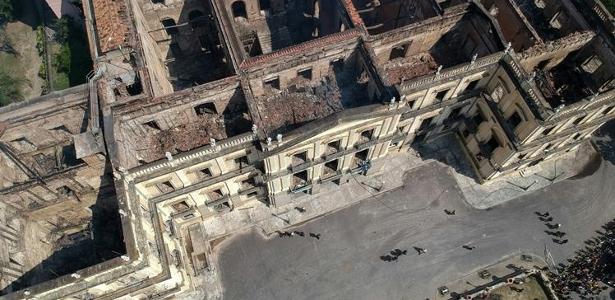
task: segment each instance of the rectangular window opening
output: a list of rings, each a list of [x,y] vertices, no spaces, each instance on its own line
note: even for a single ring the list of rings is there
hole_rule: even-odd
[[[519,112],[515,111],[509,118],[508,121],[513,128],[514,129],[515,129],[523,122],[523,118],[520,116]]]
[[[172,206],[176,213],[179,213],[184,212],[190,209],[190,207],[186,201],[183,201],[176,203],[172,205]]]
[[[143,123],[143,125],[150,129],[151,129],[155,130],[160,131],[161,129],[159,125],[155,120],[152,120],[145,123]]]
[[[465,90],[468,91],[470,91],[475,90],[480,80],[481,79],[477,79],[475,80],[470,82],[467,86]]]
[[[420,126],[417,132],[421,132],[425,130],[430,127],[432,122],[434,118],[435,117],[431,117],[424,120],[423,121]]]
[[[304,69],[297,72],[297,75],[302,78],[308,80],[312,80],[312,68],[306,68],[308,69]]]
[[[324,168],[324,172],[323,170],[324,175],[330,175],[334,174],[338,171],[339,161],[339,160],[335,159],[337,160],[330,161],[326,163],[325,162]]]
[[[337,140],[328,143],[326,149],[326,155],[330,155],[338,152],[339,150],[340,152],[341,144],[341,140]]]
[[[339,59],[332,60],[330,63],[334,70],[343,70],[344,66],[344,59],[342,58],[337,58]]]
[[[165,181],[156,184],[157,188],[159,189],[161,193],[167,193],[171,192],[175,190],[175,188],[171,182],[169,181]]]
[[[293,174],[292,179],[293,188],[296,188],[301,187],[307,185],[308,179],[308,174],[307,170],[306,170],[296,173]]]
[[[581,117],[580,117],[576,119],[573,123],[573,125],[578,125],[584,120],[585,116]]]
[[[264,84],[265,88],[273,89],[275,90],[279,90],[280,88],[280,84],[279,77],[275,77],[264,81]]]
[[[307,156],[307,151],[302,151],[304,152],[297,153],[292,156],[292,165],[295,166],[297,166],[306,163],[308,159]]]
[[[370,129],[368,130],[362,131],[360,135],[360,142],[367,142],[373,139],[374,129]]]
[[[224,194],[221,189],[217,189],[207,192],[207,194],[208,198],[212,201],[215,201],[220,199],[224,197]]]
[[[194,109],[196,114],[199,115],[212,114],[216,114],[218,113],[215,105],[213,102],[207,102],[209,103],[205,103],[195,106]]]
[[[438,101],[443,101],[449,90],[443,90],[445,91],[441,91],[436,94],[435,99]]]
[[[404,58],[406,55],[409,45],[410,44],[403,44],[392,48],[392,49],[390,53],[389,60],[393,60],[399,58]]]

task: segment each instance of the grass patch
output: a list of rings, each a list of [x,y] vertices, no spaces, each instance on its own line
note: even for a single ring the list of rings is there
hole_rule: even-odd
[[[6,69],[0,69],[0,106],[4,106],[14,102],[23,101],[23,96],[20,90],[24,82],[22,79],[18,79],[10,76]]]
[[[54,90],[59,90],[84,83],[86,80],[86,76],[92,68],[91,58],[89,52],[87,37],[82,27],[69,17],[64,17],[53,24],[56,34],[55,41],[49,46],[52,56],[52,66],[54,70],[52,70],[52,85]]]
[[[611,14],[615,14],[615,0],[602,0],[603,4],[604,4]]]

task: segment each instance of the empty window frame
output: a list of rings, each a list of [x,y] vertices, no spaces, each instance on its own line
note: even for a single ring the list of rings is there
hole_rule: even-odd
[[[297,188],[302,187],[308,184],[308,174],[307,170],[305,170],[300,172],[292,174],[292,184],[293,188]]]
[[[463,106],[459,106],[455,108],[450,112],[449,117],[450,118],[454,118],[460,115],[461,110],[465,107]]]
[[[209,103],[203,103],[198,105],[194,107],[195,113],[198,115],[213,114],[217,114],[217,110],[215,104],[211,102],[207,102]]]
[[[603,64],[599,57],[595,56],[597,55],[593,55],[587,59],[582,63],[582,69],[588,73],[593,73],[597,71]]]
[[[210,168],[205,168],[195,171],[195,174],[202,180],[211,178],[213,175]]]
[[[331,60],[330,65],[334,70],[342,70],[344,67],[344,59],[342,58],[336,58],[338,59]]]
[[[359,137],[360,142],[365,142],[370,141],[373,137],[374,133],[374,129],[367,129],[369,130],[365,130],[360,133],[360,139]]]
[[[440,102],[444,100],[446,96],[449,91],[448,89],[446,90],[440,91],[436,93],[435,97],[436,101]]]
[[[210,191],[209,192],[208,190],[207,195],[210,200],[211,201],[215,201],[223,198],[224,196],[224,194],[222,190],[220,189],[215,189]]]
[[[171,182],[172,181],[165,181],[157,183],[156,182],[156,186],[161,193],[167,193],[172,192],[176,189],[175,188]]]
[[[417,102],[419,102],[420,97],[415,97],[417,98],[409,99],[407,101],[407,106],[411,109],[417,109],[420,107],[415,107]]]
[[[171,35],[179,33],[179,30],[176,23],[173,19],[169,18],[166,18],[161,20],[162,25],[165,30],[167,34]]]
[[[509,124],[513,127],[513,129],[517,128],[524,120],[524,119],[518,111],[515,111],[508,119]]]
[[[543,136],[544,134],[545,136],[550,134],[555,128],[555,126],[550,127],[546,128],[543,132]]]
[[[247,190],[256,187],[256,181],[255,177],[250,177],[240,182],[241,188],[243,190]]]
[[[479,106],[478,106],[475,114],[472,118],[472,119],[477,126],[478,126],[487,120]]]
[[[576,133],[573,137],[572,139],[574,140],[578,140],[579,139],[583,136],[582,135],[581,133]]]
[[[472,81],[466,86],[465,91],[470,91],[475,90],[478,85],[478,84],[480,81],[480,79],[477,79]]]
[[[429,118],[423,120],[417,132],[421,132],[429,128],[430,127],[432,122],[435,117],[436,116],[433,116]]]
[[[389,60],[393,60],[399,58],[403,58],[406,56],[409,46],[409,44],[405,43],[407,44],[403,44],[393,47],[390,52],[389,59]]]
[[[323,173],[324,176],[329,176],[337,173],[339,165],[339,159],[335,159],[337,160],[334,160],[327,162],[324,164]]]
[[[279,90],[280,88],[280,82],[279,77],[273,77],[275,78],[271,78],[264,81],[263,84],[265,88],[271,88],[269,89]]]
[[[575,125],[575,126],[580,124],[585,118],[585,116],[581,116],[583,117],[580,117],[574,120],[572,124]]]
[[[161,128],[158,123],[154,120],[153,120],[143,123],[143,127],[144,126],[149,129],[152,129],[160,132]]]
[[[302,69],[297,72],[297,76],[300,77],[304,79],[311,80],[312,78],[312,68],[305,68],[303,69]]]
[[[337,140],[327,143],[326,147],[325,154],[328,155],[336,153],[341,150],[341,140]]]
[[[233,16],[234,19],[239,18],[247,19],[248,17],[246,7],[246,5],[244,1],[236,1],[232,3],[231,8]]]
[[[233,169],[241,169],[249,166],[249,162],[247,156],[246,155],[232,159],[233,166]]]
[[[492,157],[491,156],[496,149],[501,146],[501,144],[495,132],[492,132],[491,138],[483,143],[484,154],[488,155],[488,157]]]
[[[173,210],[174,208],[175,213],[181,213],[189,210],[190,208],[190,207],[186,201],[184,199],[183,201],[177,202],[173,204],[172,205]]]
[[[297,166],[306,163],[308,159],[307,151],[302,151],[304,152],[301,152],[293,154],[291,158],[292,162],[292,166]]]

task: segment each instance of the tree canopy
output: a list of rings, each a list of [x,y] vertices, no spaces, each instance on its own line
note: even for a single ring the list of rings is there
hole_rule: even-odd
[[[5,21],[10,21],[14,19],[14,11],[13,0],[0,0],[0,24],[1,24]]]

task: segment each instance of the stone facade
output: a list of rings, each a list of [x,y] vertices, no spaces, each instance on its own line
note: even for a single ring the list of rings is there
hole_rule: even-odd
[[[136,298],[159,297],[192,291],[199,285],[198,276],[211,271],[212,244],[220,237],[205,235],[202,223],[222,222],[226,212],[261,205],[276,207],[288,205],[301,193],[317,194],[322,183],[344,184],[349,177],[372,172],[370,166],[399,151],[405,151],[442,133],[454,131],[476,174],[476,180],[482,183],[574,150],[606,121],[615,118],[613,34],[606,29],[613,17],[590,1],[535,1],[513,0],[457,1],[275,0],[121,0],[83,0],[87,19],[96,21],[97,27],[88,27],[98,71],[88,85],[0,111],[0,120],[4,122],[0,161],[9,172],[2,178],[3,203],[20,217],[2,220],[2,237],[18,241],[20,219],[58,223],[52,218],[72,214],[87,216],[85,195],[113,184],[125,251],[105,261],[29,287],[6,290],[13,299],[36,295],[40,299],[77,298]],[[82,163],[43,174],[31,173],[28,161],[44,149],[71,146],[72,135]],[[101,37],[110,35],[106,21],[122,19],[125,35],[105,44]],[[8,273],[26,271],[9,258]],[[17,244],[1,257],[19,257]],[[24,109],[24,116],[14,113]]]

